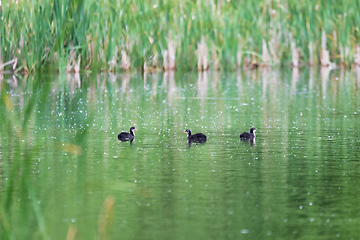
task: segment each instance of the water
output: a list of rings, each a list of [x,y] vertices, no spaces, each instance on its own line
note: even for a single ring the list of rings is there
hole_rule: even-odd
[[[41,75],[17,78],[5,75],[1,83],[0,116],[0,184],[1,188],[0,231],[2,238],[27,239],[49,238],[54,239],[290,239],[357,239],[359,235],[360,212],[358,187],[360,182],[359,161],[360,102],[359,77],[356,73],[339,71],[327,72],[303,70],[299,72],[258,71],[234,73],[177,74],[122,75],[65,76]],[[183,131],[188,128],[207,135],[208,141],[204,144],[187,144]],[[117,141],[117,133],[128,130],[132,125],[138,129],[134,143]],[[255,126],[257,136],[255,145],[239,140],[239,134]]]

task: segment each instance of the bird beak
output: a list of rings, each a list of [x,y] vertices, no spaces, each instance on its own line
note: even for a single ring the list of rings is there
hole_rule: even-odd
[[[186,132],[182,132],[185,134],[186,134]]]
[[[134,129],[134,131],[137,131],[137,129]]]

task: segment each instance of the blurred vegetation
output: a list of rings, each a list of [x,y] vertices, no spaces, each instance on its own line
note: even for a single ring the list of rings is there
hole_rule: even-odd
[[[161,69],[163,66],[164,54],[170,42],[175,49],[176,69],[181,70],[192,70],[197,68],[197,47],[203,37],[208,48],[210,67],[232,70],[243,64],[254,62],[261,65],[265,42],[270,54],[270,65],[291,65],[291,49],[290,42],[294,41],[300,56],[300,63],[308,63],[310,59],[309,43],[312,43],[315,58],[312,64],[318,64],[321,54],[321,35],[324,30],[327,37],[327,48],[330,53],[330,60],[337,65],[351,66],[356,58],[359,33],[360,11],[360,0],[306,0],[302,1],[290,0],[233,1],[215,0],[209,1],[177,0],[171,1],[167,0],[133,1],[123,0],[87,1],[81,0],[47,1],[22,0],[14,1],[3,1],[0,11],[0,65],[17,58],[17,63],[7,64],[4,69],[25,72],[58,70],[63,71],[77,71],[73,66],[78,65],[79,70],[96,71],[117,71],[129,64],[132,69],[143,69],[145,64]]]

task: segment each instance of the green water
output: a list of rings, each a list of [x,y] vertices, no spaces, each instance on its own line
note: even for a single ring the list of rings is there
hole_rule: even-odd
[[[116,75],[67,76],[41,75],[16,78],[6,74],[1,80],[0,119],[0,239],[335,239],[357,239],[360,235],[360,172],[359,168],[360,150],[360,77],[355,73],[336,70],[329,73],[304,69],[300,73],[271,71],[227,73],[184,74]],[[188,145],[183,132],[186,128],[207,134],[208,143]],[[132,125],[138,129],[134,143],[117,141],[117,133],[128,130]],[[239,140],[240,133],[248,130],[255,126],[257,136],[255,145]]]

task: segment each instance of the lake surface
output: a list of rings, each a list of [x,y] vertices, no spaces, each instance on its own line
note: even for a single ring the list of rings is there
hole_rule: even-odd
[[[360,235],[360,165],[360,73],[337,70],[303,69],[282,72],[269,70],[227,73],[155,73],[144,76],[137,74],[105,74],[84,76],[74,75],[37,75],[25,77],[1,76],[0,121],[0,239],[253,239],[357,239]],[[193,133],[202,132],[208,136],[205,144],[187,144],[185,131],[188,127]],[[122,131],[128,132],[131,126],[137,127],[136,137],[133,143],[118,141],[117,136]],[[239,140],[239,134],[256,127],[256,144]]]

